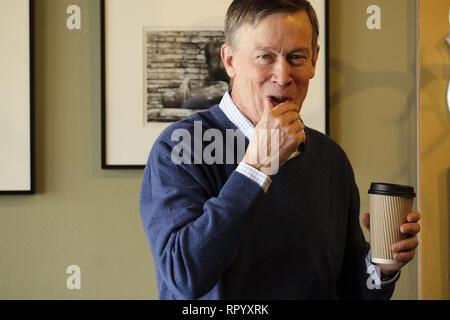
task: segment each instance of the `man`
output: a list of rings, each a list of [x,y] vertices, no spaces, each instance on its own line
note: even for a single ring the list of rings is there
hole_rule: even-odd
[[[380,265],[381,274],[368,275],[367,271],[376,269],[370,262],[370,252],[359,225],[359,195],[350,163],[341,148],[326,136],[303,125],[299,114],[308,89],[309,81],[314,75],[319,49],[317,42],[319,30],[315,12],[308,2],[303,0],[234,0],[228,11],[225,26],[226,41],[221,50],[222,60],[233,83],[231,92],[226,92],[220,104],[173,125],[163,132],[153,146],[144,175],[141,196],[141,216],[155,262],[160,299],[390,299],[401,267],[413,258],[417,242],[415,235],[419,230],[419,214],[413,211],[400,231],[411,236],[394,248],[397,265]],[[216,133],[215,142],[228,135],[230,128],[245,135],[245,153],[239,157],[239,133],[226,142],[222,149],[216,147],[214,154],[237,155],[233,163],[199,161],[199,155],[207,156],[212,135],[200,135],[203,131]],[[368,227],[369,216],[365,215],[363,221]],[[371,279],[378,285],[368,285]]]

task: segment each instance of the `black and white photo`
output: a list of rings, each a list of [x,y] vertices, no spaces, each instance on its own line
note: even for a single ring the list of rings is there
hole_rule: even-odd
[[[219,103],[225,91],[229,89],[229,80],[220,56],[220,49],[224,41],[223,31],[217,30],[198,30],[194,31],[174,30],[157,31],[150,29],[145,29],[145,53],[146,65],[145,70],[146,100],[146,118],[147,122],[159,121],[164,122],[171,122],[183,119],[187,116]]]

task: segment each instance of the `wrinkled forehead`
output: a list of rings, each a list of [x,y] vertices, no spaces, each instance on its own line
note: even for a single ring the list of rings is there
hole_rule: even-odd
[[[264,11],[257,14],[252,17],[248,17],[248,18],[244,20],[244,23],[247,23],[255,27],[256,26],[264,19],[271,16],[276,15],[284,16],[286,17],[299,14],[301,12],[305,12],[306,14],[306,10],[302,9],[294,10],[296,11],[292,10],[289,11],[280,9],[281,10],[277,10],[269,12]]]
[[[242,23],[236,31],[233,43],[237,50],[241,44],[241,40],[246,41],[254,41],[257,40],[251,37],[256,35],[260,38],[265,38],[269,40],[273,37],[289,37],[290,34],[294,33],[306,35],[310,40],[313,37],[312,26],[307,13],[305,10],[300,10],[293,12],[286,12],[282,11],[258,16],[251,20]],[[243,33],[251,33],[250,37],[243,37]],[[283,29],[279,28],[281,23]]]

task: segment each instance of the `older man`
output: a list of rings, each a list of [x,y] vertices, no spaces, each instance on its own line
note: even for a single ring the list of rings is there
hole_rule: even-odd
[[[411,236],[395,248],[399,264],[394,266],[380,265],[381,274],[368,274],[375,268],[370,262],[370,252],[359,225],[359,195],[350,163],[341,148],[328,137],[304,125],[299,114],[308,89],[309,82],[314,76],[319,49],[317,42],[319,31],[316,13],[306,0],[234,0],[228,11],[225,26],[226,43],[221,50],[222,59],[233,84],[230,92],[226,92],[220,104],[174,124],[164,131],[153,146],[144,175],[141,196],[141,218],[151,246],[156,268],[160,299],[309,299],[390,298],[401,267],[414,257],[417,240],[419,214],[412,211],[401,230]],[[232,163],[199,161],[197,150],[203,156],[210,145],[201,132],[214,132],[215,142],[227,142],[220,148],[215,145],[215,153],[239,155],[239,133],[232,139],[218,139],[220,135],[229,137],[229,129],[245,135],[245,154]],[[174,150],[179,151],[181,143],[185,159],[193,148],[195,161],[174,161]],[[192,139],[179,142],[180,130]],[[367,215],[363,220],[369,224]]]

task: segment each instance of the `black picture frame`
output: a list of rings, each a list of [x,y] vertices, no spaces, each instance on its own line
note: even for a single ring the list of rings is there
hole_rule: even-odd
[[[101,12],[101,73],[102,77],[101,86],[101,144],[101,165],[102,169],[144,169],[146,164],[145,160],[138,164],[127,161],[120,162],[118,163],[110,160],[108,156],[108,145],[110,137],[108,135],[109,122],[107,117],[109,110],[108,111],[107,80],[107,57],[106,34],[107,10],[106,6],[108,0],[100,0]],[[321,54],[324,55],[324,75],[323,79],[324,95],[324,126],[323,130],[325,134],[329,135],[329,38],[329,0],[315,0],[318,1],[323,1],[324,7],[324,23],[322,27],[322,32],[325,31],[325,36],[322,35],[325,48],[321,48]],[[147,146],[145,150],[146,155],[148,155],[151,146]],[[133,6],[132,1],[128,1],[128,6]]]

